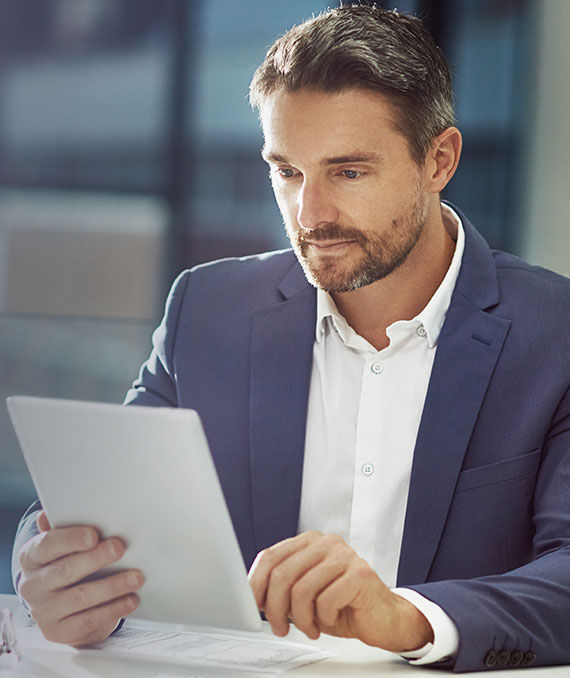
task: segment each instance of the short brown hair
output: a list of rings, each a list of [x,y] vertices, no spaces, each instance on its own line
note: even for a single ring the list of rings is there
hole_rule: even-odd
[[[419,164],[423,161],[434,137],[454,123],[453,97],[449,67],[445,58],[420,20],[412,16],[371,6],[349,5],[327,11],[289,30],[270,47],[263,62],[255,72],[250,87],[250,101],[253,107],[261,108],[264,98],[279,89],[290,91],[309,89],[332,93],[351,88],[360,88],[378,92],[389,98],[396,112],[396,129],[406,137],[413,157]]]

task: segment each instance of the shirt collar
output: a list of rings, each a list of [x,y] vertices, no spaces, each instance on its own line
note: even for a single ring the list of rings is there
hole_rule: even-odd
[[[387,333],[390,337],[390,330],[409,328],[417,328],[423,325],[430,349],[436,345],[449,307],[459,272],[465,245],[465,238],[464,229],[460,218],[450,206],[442,203],[443,217],[452,223],[452,232],[457,228],[456,244],[454,254],[447,272],[439,287],[423,310],[414,319],[407,321],[398,321],[387,327]],[[328,317],[345,344],[348,340],[352,330],[345,319],[339,312],[330,294],[317,288],[317,308],[316,341],[320,343],[324,337],[326,321]]]
[[[350,331],[350,327],[345,319],[339,312],[333,299],[330,294],[319,288],[317,290],[317,312],[316,335],[316,341],[320,343],[324,337],[327,318],[329,318],[332,324],[345,344],[347,342]]]

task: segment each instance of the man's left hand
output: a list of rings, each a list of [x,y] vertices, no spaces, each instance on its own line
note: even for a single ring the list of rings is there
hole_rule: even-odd
[[[359,639],[367,644],[395,652],[414,651],[433,641],[433,630],[426,618],[409,602],[391,591],[381,580],[369,564],[364,560],[337,535],[324,535],[318,532],[307,532],[283,541],[259,553],[249,573],[249,578],[259,609],[263,611],[275,634],[279,636],[287,635],[290,620],[311,639],[317,639],[322,632],[332,635]]]

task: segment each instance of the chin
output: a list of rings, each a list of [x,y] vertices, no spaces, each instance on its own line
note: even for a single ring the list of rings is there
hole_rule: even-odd
[[[330,270],[315,269],[311,268],[306,262],[302,262],[301,264],[309,283],[315,287],[329,293],[336,293],[351,292],[366,286],[374,282],[378,279],[378,275],[372,275],[370,271],[365,270],[361,270],[346,272],[331,270],[333,267],[326,267]]]

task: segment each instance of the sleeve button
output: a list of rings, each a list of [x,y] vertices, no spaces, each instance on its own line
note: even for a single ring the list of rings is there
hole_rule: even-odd
[[[484,660],[485,665],[490,668],[496,665],[497,661],[497,653],[495,650],[491,649],[487,653]]]
[[[520,665],[522,661],[523,657],[523,653],[519,651],[515,651],[510,654],[512,655],[511,656],[509,662],[509,666],[515,667]]]
[[[536,658],[536,654],[533,652],[529,651],[524,654],[524,655],[521,662],[521,666],[525,667],[530,665],[534,662]]]
[[[510,651],[506,650],[507,649],[503,649],[501,650],[500,650],[497,656],[497,665],[502,667],[507,665],[509,662],[511,655]]]

